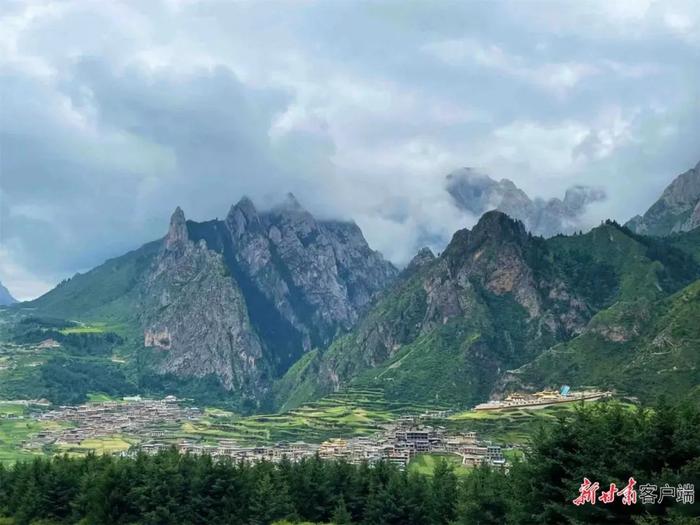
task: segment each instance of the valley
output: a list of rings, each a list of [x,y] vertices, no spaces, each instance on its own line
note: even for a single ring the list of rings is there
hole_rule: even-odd
[[[192,405],[190,400],[177,400],[173,395],[163,399],[143,399],[139,396],[120,399],[95,394],[87,404],[51,408],[46,402],[0,401],[0,462],[8,464],[38,456],[70,455],[83,456],[89,453],[131,456],[139,452],[153,453],[173,447],[182,452],[210,454],[214,457],[236,457],[249,461],[290,459],[294,461],[320,453],[322,458],[331,459],[343,457],[351,461],[374,461],[383,457],[406,466],[416,462],[410,469],[422,472],[432,468],[437,458],[444,457],[460,465],[478,443],[497,445],[505,457],[511,459],[522,454],[535,430],[571,413],[581,402],[574,401],[537,410],[511,409],[489,413],[473,411],[456,412],[435,407],[387,403],[378,391],[351,390],[340,392],[286,413],[254,416],[243,416],[212,407],[199,408]],[[394,435],[401,430],[433,436],[430,443],[411,449],[394,442]]]
[[[129,453],[142,447],[215,446],[225,442],[245,447],[273,447],[295,441],[318,445],[328,440],[376,437],[406,416],[421,417],[422,423],[454,433],[475,432],[484,439],[508,447],[524,447],[537,427],[571,411],[573,402],[532,411],[516,405],[498,413],[473,411],[473,406],[517,392],[529,393],[570,383],[575,391],[609,390],[647,405],[661,393],[685,395],[698,385],[698,326],[700,267],[694,232],[678,233],[668,239],[645,237],[609,220],[585,234],[536,238],[502,212],[486,212],[472,230],[459,230],[439,257],[424,248],[400,274],[369,247],[354,224],[317,221],[291,196],[276,209],[259,212],[247,198],[232,207],[225,221],[191,222],[178,207],[165,237],[67,281],[37,300],[0,309],[0,397],[3,401],[3,462],[41,454]],[[141,411],[176,398],[176,413],[141,420]],[[79,419],[65,415],[117,409],[118,414],[83,425]]]
[[[30,461],[70,465],[99,461],[123,464],[169,461],[182,466],[201,461],[207,468],[283,472],[287,469],[368,469],[438,484],[447,476],[466,490],[484,476],[500,484],[564,447],[542,445],[574,438],[570,429],[591,424],[617,432],[614,421],[627,420],[629,425],[657,425],[657,410],[684,426],[684,403],[694,407],[700,397],[699,355],[700,263],[696,232],[678,232],[668,238],[647,237],[609,220],[586,233],[540,238],[526,231],[523,224],[498,211],[486,212],[472,229],[460,229],[439,256],[423,248],[400,273],[369,248],[356,225],[317,221],[292,198],[273,211],[260,212],[245,198],[232,208],[225,221],[191,222],[178,207],[165,237],[63,282],[38,300],[0,308],[0,472],[21,472]],[[678,407],[664,406],[663,394],[671,397]]]

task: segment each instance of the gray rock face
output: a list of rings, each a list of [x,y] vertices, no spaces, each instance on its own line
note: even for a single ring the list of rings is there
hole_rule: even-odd
[[[145,278],[141,311],[145,345],[154,348],[157,357],[156,369],[162,373],[170,372],[183,377],[217,376],[226,389],[238,391],[245,397],[259,399],[274,379],[282,374],[305,352],[316,346],[324,347],[339,333],[351,329],[375,296],[395,278],[397,270],[369,247],[356,224],[333,221],[318,221],[290,195],[284,203],[269,211],[259,212],[247,197],[231,208],[225,220],[199,223],[185,220],[183,211],[176,208],[161,250]]]
[[[18,301],[12,296],[7,288],[0,282],[0,306],[5,306],[13,304]]]
[[[290,195],[285,203],[267,212],[258,212],[247,198],[232,207],[225,221],[233,248],[232,253],[239,271],[273,304],[283,318],[302,334],[304,347],[327,344],[339,330],[347,330],[355,323],[376,293],[384,288],[396,275],[396,269],[370,248],[356,224],[333,221],[318,221]]]
[[[426,247],[420,249],[416,255],[412,259],[406,267],[402,273],[404,276],[413,274],[418,271],[427,266],[434,261],[436,257],[430,248]]]
[[[530,320],[547,327],[552,334],[563,333],[570,335],[583,329],[591,314],[584,302],[556,275],[540,275],[536,266],[548,264],[544,260],[546,251],[540,244],[543,240],[530,237],[521,222],[512,219],[497,210],[485,213],[472,231],[464,230],[456,233],[452,241],[445,251],[444,257],[454,283],[476,283],[495,296],[510,296],[527,311]],[[562,317],[554,312],[567,312],[568,317]]]
[[[563,199],[554,198],[546,201],[541,199],[533,200],[510,180],[504,179],[497,181],[470,168],[464,168],[447,175],[447,190],[458,207],[477,216],[491,210],[501,211],[516,219],[521,220],[529,232],[547,237],[562,233],[572,233],[581,228],[581,218],[588,205],[605,198],[605,194],[602,190],[585,186],[575,186],[567,190]]]
[[[220,255],[207,249],[204,242],[195,243],[188,238],[184,215],[179,208],[173,214],[169,231],[164,241],[162,249],[144,283],[142,308],[145,346],[155,347],[160,354],[157,365],[157,371],[188,377],[217,376],[226,389],[242,391],[249,396],[259,395],[264,388],[260,379],[267,366],[262,361],[262,346],[251,326],[242,292],[230,277]]]
[[[637,233],[649,235],[662,236],[694,229],[700,226],[700,162],[695,167],[679,175],[665,190],[659,199],[641,216],[636,216],[625,225]]]

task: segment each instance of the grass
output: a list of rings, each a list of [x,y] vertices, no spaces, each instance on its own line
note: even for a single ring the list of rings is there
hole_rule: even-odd
[[[540,426],[553,423],[560,417],[564,417],[572,413],[581,401],[577,402],[558,404],[537,409],[515,409],[495,411],[467,411],[454,414],[441,423],[449,429],[455,431],[476,431],[481,438],[501,444],[527,445],[532,437]],[[623,403],[626,408],[633,409],[635,405]],[[595,402],[607,402],[605,401],[591,401]]]
[[[454,466],[454,471],[457,476],[462,477],[469,474],[470,469],[462,465],[462,460],[460,456],[455,454],[439,454],[425,453],[416,455],[410,462],[408,466],[409,472],[414,472],[428,476],[432,476],[435,469],[440,461],[445,461]]]
[[[4,420],[0,419],[0,463],[13,463],[20,460],[31,458],[34,454],[20,448],[20,444],[27,439],[29,435],[40,431],[43,427],[39,422],[28,419]]]
[[[392,421],[402,414],[422,412],[426,407],[404,403],[394,403],[386,400],[381,390],[375,389],[350,389],[331,394],[315,402],[308,403],[302,406],[284,413],[241,417],[230,412],[214,409],[207,409],[202,419],[197,422],[185,422],[181,427],[182,434],[191,437],[203,436],[208,439],[234,439],[242,443],[266,443],[303,440],[309,442],[319,442],[334,437],[347,437],[369,435],[382,431],[382,425]]]
[[[0,402],[0,417],[7,416],[20,416],[25,414],[26,408],[23,404],[15,403],[4,402]]]
[[[117,397],[111,396],[107,394],[101,393],[88,393],[87,396],[87,401],[91,403],[100,403],[113,401],[116,402],[122,401],[122,397]]]
[[[103,323],[98,323],[91,325],[83,324],[78,326],[61,329],[60,332],[65,335],[72,334],[105,333],[103,332],[109,331]]]
[[[89,439],[84,440],[79,446],[71,445],[62,445],[60,448],[60,453],[67,452],[72,455],[77,454],[84,454],[88,452],[94,452],[100,454],[111,454],[123,451],[128,450],[135,441],[126,439],[122,436],[109,436]]]

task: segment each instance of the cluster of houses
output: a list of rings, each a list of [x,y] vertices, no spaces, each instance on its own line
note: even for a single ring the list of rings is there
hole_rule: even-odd
[[[178,443],[176,447],[180,452],[196,455],[208,454],[215,459],[227,458],[236,461],[256,462],[261,461],[279,462],[284,458],[294,462],[318,454],[320,458],[330,460],[343,460],[354,464],[366,462],[371,464],[383,460],[396,464],[399,468],[404,469],[415,455],[422,453],[449,453],[459,455],[462,459],[462,465],[469,466],[484,464],[500,467],[505,467],[506,463],[500,446],[480,441],[474,432],[448,434],[444,428],[419,424],[415,417],[403,417],[395,424],[386,426],[383,431],[374,436],[329,439],[319,444],[301,442],[287,443],[279,443],[269,446],[243,446],[232,440],[222,440],[215,444],[208,444],[185,440]],[[164,442],[151,442],[140,445],[123,454],[135,454],[139,451],[153,454],[170,448],[174,445]]]
[[[474,409],[478,411],[492,411],[522,408],[540,408],[560,403],[569,403],[579,401],[591,401],[611,397],[613,393],[608,391],[588,390],[573,393],[568,385],[563,385],[559,391],[555,390],[543,390],[535,393],[519,392],[514,392],[505,397],[503,400],[493,400],[480,404],[476,405]]]
[[[137,397],[126,398],[122,401],[111,401],[73,406],[65,406],[39,414],[39,420],[59,422],[58,428],[45,430],[33,436],[25,446],[35,448],[47,445],[80,445],[84,440],[125,434],[137,437],[139,442],[121,455],[134,455],[141,452],[152,454],[175,447],[181,454],[208,455],[217,460],[226,458],[235,461],[255,462],[262,461],[278,462],[285,458],[294,462],[317,454],[322,459],[347,461],[353,463],[388,461],[404,469],[413,457],[422,453],[439,453],[460,455],[464,466],[475,466],[481,464],[503,467],[506,463],[500,446],[479,440],[475,432],[450,433],[443,427],[424,424],[445,417],[446,413],[428,413],[417,416],[404,416],[372,436],[329,439],[319,444],[302,442],[282,443],[266,446],[247,446],[230,439],[222,439],[216,443],[186,439],[175,443],[169,425],[175,433],[184,421],[196,421],[203,415],[199,409],[181,406],[173,395],[160,400],[144,399]]]
[[[279,462],[284,458],[294,462],[298,461],[305,457],[310,457],[315,455],[319,449],[319,445],[302,442],[288,443],[280,443],[273,446],[243,446],[232,440],[224,439],[215,444],[200,443],[188,440],[182,440],[175,447],[181,454],[208,455],[217,460],[228,458],[234,461],[257,462],[262,461]],[[138,445],[121,455],[134,455],[139,451],[151,454],[170,449],[174,445],[164,442],[151,442]]]
[[[474,466],[480,464],[488,464],[492,466],[505,466],[506,462],[500,446],[487,442],[479,441],[475,432],[448,434],[444,428],[416,424],[414,418],[403,418],[395,425],[389,426],[386,431],[375,437],[360,437],[348,439],[332,439],[321,444],[319,454],[322,458],[333,459],[344,459],[350,462],[375,461],[386,460],[397,465],[404,469],[414,456],[421,453],[449,453],[459,455],[466,466]]]
[[[57,444],[78,445],[87,439],[124,434],[129,434],[145,438],[155,438],[164,436],[163,424],[178,424],[186,420],[196,420],[202,413],[196,408],[181,407],[173,395],[160,400],[144,399],[137,397],[125,397],[123,401],[111,401],[73,406],[62,406],[57,409],[42,413],[37,419],[44,421],[54,421],[67,425],[55,430],[45,430],[32,437],[34,445]]]

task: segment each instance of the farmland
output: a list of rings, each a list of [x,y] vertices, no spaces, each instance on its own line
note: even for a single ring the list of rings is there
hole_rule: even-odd
[[[362,389],[355,389],[332,394],[320,400],[284,413],[243,417],[221,410],[206,410],[203,418],[196,423],[186,423],[183,427],[183,431],[188,437],[200,435],[209,440],[226,439],[234,439],[242,443],[261,443],[266,444],[283,441],[298,441],[319,442],[329,438],[342,436],[347,437],[370,435],[381,430],[381,425],[389,423],[402,415],[418,413],[433,408],[427,405],[421,405],[387,402],[384,398],[380,390]]]

